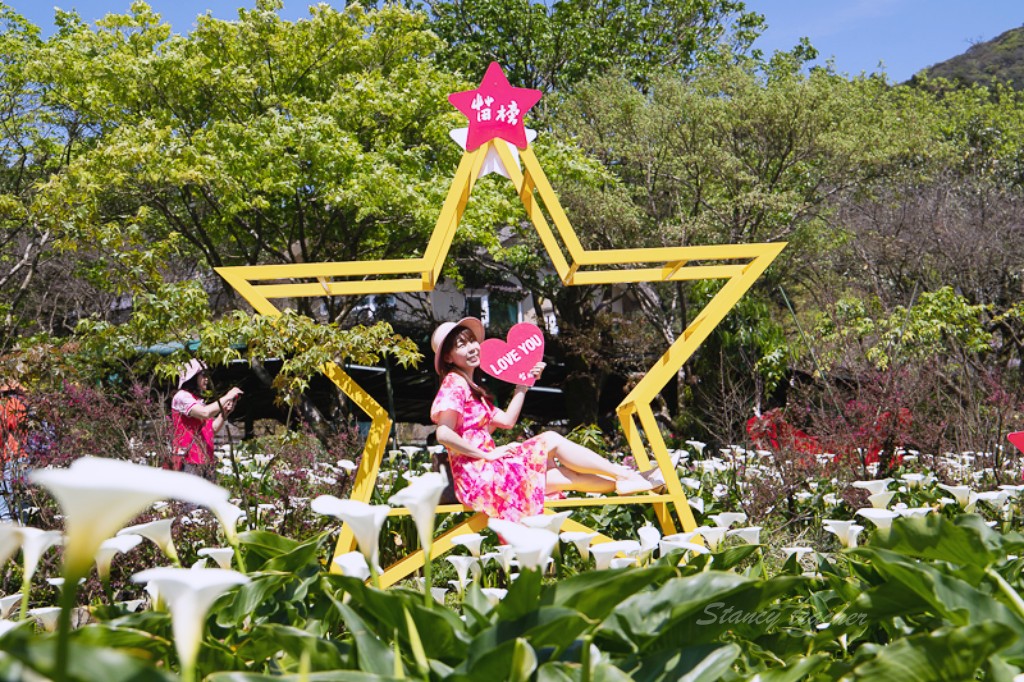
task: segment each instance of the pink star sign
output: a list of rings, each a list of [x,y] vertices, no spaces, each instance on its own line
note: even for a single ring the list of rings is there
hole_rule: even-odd
[[[498,63],[493,61],[486,71],[479,87],[475,89],[450,94],[448,99],[453,106],[467,116],[469,123],[466,150],[473,151],[489,140],[497,138],[504,140],[523,150],[528,145],[522,116],[537,103],[542,95],[540,90],[512,87]]]

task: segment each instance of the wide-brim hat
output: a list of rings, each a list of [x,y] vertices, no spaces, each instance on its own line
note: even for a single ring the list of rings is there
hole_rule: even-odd
[[[438,374],[442,374],[442,359],[440,355],[440,351],[443,346],[446,339],[456,328],[461,326],[470,330],[478,342],[483,342],[485,335],[483,323],[478,318],[472,317],[466,317],[456,322],[444,322],[436,328],[431,337],[431,347],[435,354],[434,363],[435,369]]]
[[[185,365],[179,373],[178,389],[182,388],[187,382],[201,372],[207,369],[207,365],[205,363],[198,359],[193,358]]]

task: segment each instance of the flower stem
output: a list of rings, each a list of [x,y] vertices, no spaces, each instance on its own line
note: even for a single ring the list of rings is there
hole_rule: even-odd
[[[67,674],[69,641],[71,626],[71,617],[75,607],[80,575],[66,574],[59,600],[60,611],[58,621],[58,634],[54,675],[55,682],[63,682],[68,679]]]
[[[21,589],[22,593],[19,615],[19,621],[24,621],[27,616],[28,606],[30,597],[31,583],[31,578],[23,578]]]
[[[423,548],[424,556],[423,577],[424,575],[424,597],[425,607],[429,609],[433,600],[432,593],[432,567],[431,546],[428,542]]]

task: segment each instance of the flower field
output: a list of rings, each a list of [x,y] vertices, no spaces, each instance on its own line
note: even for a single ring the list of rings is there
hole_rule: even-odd
[[[0,525],[4,596],[0,600],[0,675],[2,679],[251,681],[266,680],[594,680],[1015,679],[1024,667],[1024,544],[1019,460],[1012,453],[896,454],[897,468],[884,478],[872,478],[871,465],[830,455],[804,456],[733,447],[714,452],[691,440],[672,454],[700,527],[694,532],[665,536],[651,523],[649,507],[602,507],[573,511],[571,518],[604,531],[614,542],[560,530],[568,512],[508,523],[492,520],[488,531],[461,537],[454,552],[434,560],[424,578],[384,590],[374,587],[379,565],[388,565],[463,517],[434,515],[439,486],[425,450],[410,446],[390,453],[372,506],[343,499],[355,464],[345,459],[330,464],[224,449],[218,486],[181,474],[120,460],[81,458],[65,468],[38,469],[28,474],[35,506],[23,509],[31,525]],[[341,522],[352,522],[361,550],[331,560]],[[387,516],[388,502],[410,508],[411,516]]]

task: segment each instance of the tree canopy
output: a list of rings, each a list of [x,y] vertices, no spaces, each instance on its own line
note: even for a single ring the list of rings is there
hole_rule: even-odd
[[[928,369],[968,368],[972,379],[957,390],[967,406],[994,380],[1005,391],[1019,391],[1024,331],[1020,321],[1019,220],[1024,174],[1020,93],[1001,86],[963,88],[939,80],[894,86],[881,75],[846,78],[825,68],[805,69],[814,47],[804,40],[789,52],[763,55],[756,46],[764,18],[732,0],[534,4],[497,0],[311,8],[308,19],[285,21],[276,0],[261,0],[229,22],[203,15],[189,34],[175,34],[143,1],[89,26],[73,13],[57,11],[57,32],[48,37],[2,5],[0,221],[1,348],[23,352],[72,333],[79,320],[82,350],[102,339],[127,353],[155,328],[137,316],[203,292],[213,317],[187,321],[185,336],[207,334],[211,357],[228,358],[227,329],[268,353],[283,350],[256,337],[276,332],[256,318],[203,329],[240,303],[211,272],[216,266],[417,257],[426,244],[461,152],[447,134],[464,123],[444,95],[472,87],[489,61],[499,60],[513,84],[544,89],[546,97],[530,125],[540,129],[537,152],[579,236],[591,249],[789,240],[786,252],[667,390],[661,416],[666,427],[724,440],[740,438],[746,416],[788,401],[785,392],[807,377],[820,393],[839,371],[855,375],[880,371],[876,359],[853,354],[853,329],[876,329],[891,346],[907,309],[952,338],[988,338]],[[713,283],[581,288],[561,287],[507,182],[489,177],[476,185],[445,272],[455,283],[500,281],[553,303],[560,333],[552,347],[565,367],[572,422],[596,421],[625,385],[679,335],[714,290]],[[299,300],[297,312],[344,330],[356,299]],[[297,390],[333,341],[293,321],[308,361],[293,376]],[[925,369],[921,354],[886,350],[892,367]],[[389,352],[411,361],[411,346],[388,342]],[[391,338],[383,329],[365,332],[368,339]]]

